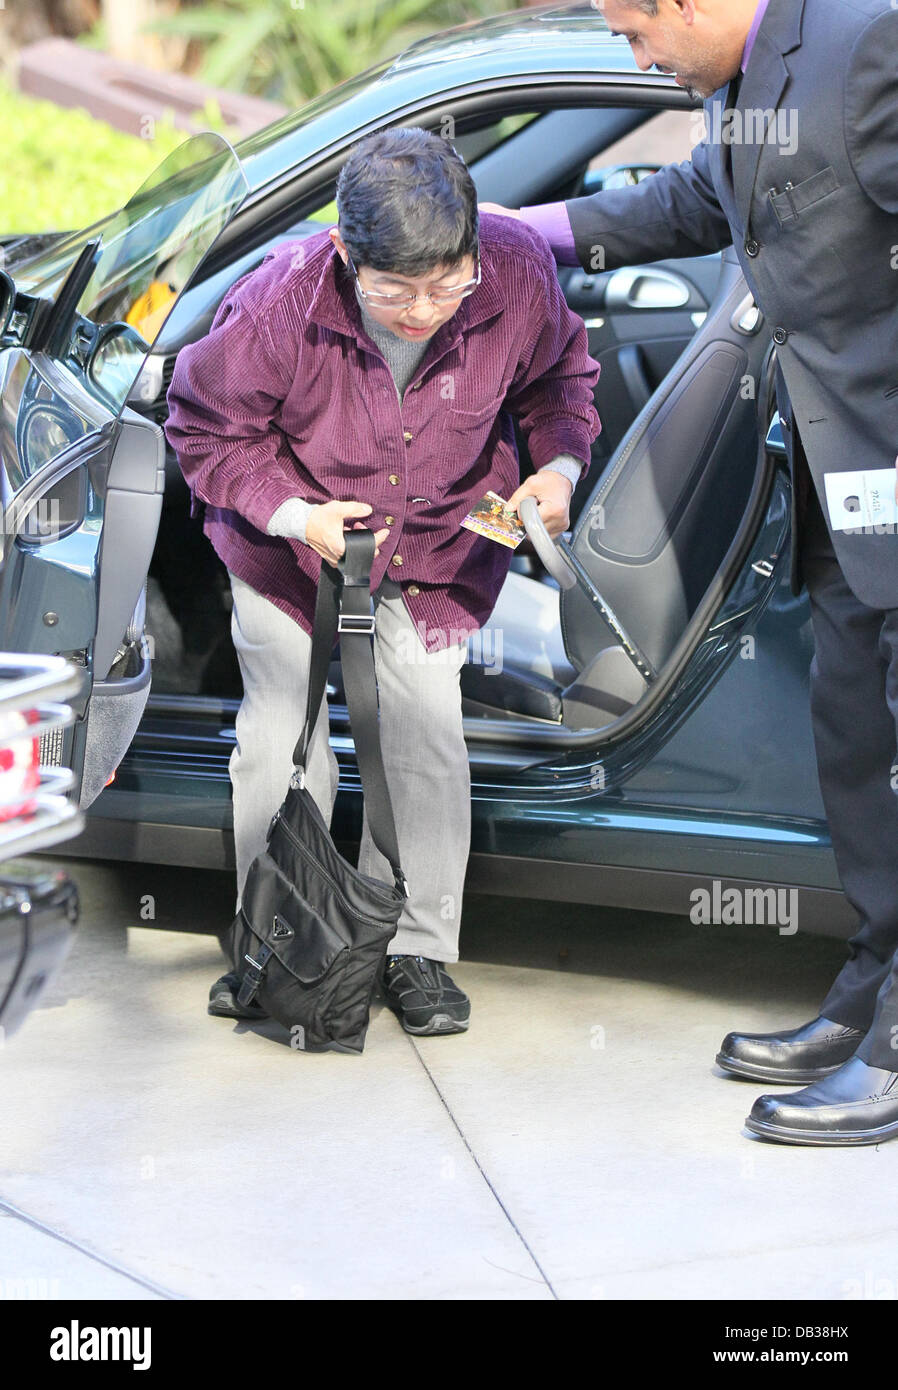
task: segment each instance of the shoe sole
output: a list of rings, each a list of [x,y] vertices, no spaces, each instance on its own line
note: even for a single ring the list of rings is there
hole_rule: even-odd
[[[749,1116],[745,1122],[746,1128],[761,1137],[797,1145],[812,1146],[843,1147],[875,1144],[898,1135],[898,1121],[867,1131],[811,1131],[797,1130],[754,1120]]]
[[[250,1012],[234,1006],[218,1006],[211,1000],[207,1007],[207,1013],[212,1016],[261,1021],[269,1017],[264,1011]]]
[[[719,1067],[731,1075],[753,1081],[765,1081],[786,1084],[809,1084],[822,1079],[838,1070],[845,1062],[824,1068],[806,1069],[777,1070],[757,1064],[739,1062],[729,1058],[722,1054],[718,1054],[715,1060]]]
[[[437,1013],[423,1025],[418,1026],[409,1024],[404,1017],[401,1008],[394,1003],[383,990],[381,996],[385,1005],[397,1017],[405,1031],[416,1036],[425,1036],[457,1033],[467,1031],[469,1024],[469,1018],[462,1020],[454,1019],[450,1015]]]
[[[436,1015],[423,1026],[412,1026],[399,1017],[403,1027],[408,1033],[418,1036],[440,1035],[458,1033],[466,1031],[469,1025],[469,1020],[459,1020],[453,1019],[446,1015]]]

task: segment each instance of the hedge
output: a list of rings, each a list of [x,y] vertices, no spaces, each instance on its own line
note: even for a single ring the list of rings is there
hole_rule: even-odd
[[[168,120],[156,122],[153,139],[145,139],[118,131],[82,109],[63,109],[48,101],[24,96],[0,78],[0,130],[4,131],[5,146],[0,164],[0,234],[77,229],[90,224],[124,204],[153,169],[188,136]],[[224,129],[220,114],[213,104],[202,115],[209,129]]]

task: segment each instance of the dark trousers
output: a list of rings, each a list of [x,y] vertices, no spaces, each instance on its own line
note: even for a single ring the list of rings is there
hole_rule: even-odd
[[[810,485],[801,537],[801,566],[810,597],[815,648],[811,671],[811,707],[820,785],[843,891],[859,916],[859,929],[850,941],[850,956],[820,1008],[822,1016],[867,1031],[857,1055],[872,1066],[898,1072],[898,641],[898,607],[880,611],[863,605],[852,593],[836,559],[814,485]]]

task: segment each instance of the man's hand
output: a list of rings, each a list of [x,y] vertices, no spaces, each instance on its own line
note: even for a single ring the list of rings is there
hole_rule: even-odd
[[[521,220],[521,214],[520,210],[514,210],[494,203],[486,202],[479,202],[478,211],[508,216]]]
[[[330,564],[336,565],[345,552],[344,522],[349,519],[369,515],[373,509],[370,505],[355,501],[347,502],[333,500],[327,503],[315,505],[310,511],[306,525],[306,543]],[[375,558],[379,553],[379,546],[388,537],[389,529],[385,528],[375,533]],[[355,521],[351,529],[364,529],[362,521]]]
[[[514,507],[520,516],[519,506],[524,497],[533,496],[537,498],[539,515],[552,539],[567,530],[570,524],[569,504],[573,489],[569,479],[549,468],[543,468],[528,478],[508,499],[509,506]]]

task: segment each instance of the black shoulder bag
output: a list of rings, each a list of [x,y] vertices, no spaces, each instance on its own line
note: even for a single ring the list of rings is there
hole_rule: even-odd
[[[346,532],[346,548],[337,568],[323,561],[316,600],[305,723],[293,753],[295,769],[285,799],[269,825],[266,849],[253,860],[228,938],[235,971],[242,983],[237,996],[239,1005],[257,1004],[291,1031],[291,1045],[302,1050],[319,1050],[333,1043],[354,1051],[363,1051],[372,994],[409,889],[399,863],[395,823],[380,749],[375,674],[371,641],[374,626],[369,585],[375,546],[374,533],[368,529]],[[376,845],[392,866],[393,885],[360,873],[338,852],[317,805],[305,786],[305,765],[315,719],[323,698],[332,649],[340,633],[342,670],[369,825]]]

